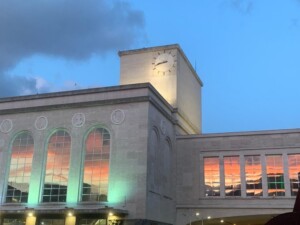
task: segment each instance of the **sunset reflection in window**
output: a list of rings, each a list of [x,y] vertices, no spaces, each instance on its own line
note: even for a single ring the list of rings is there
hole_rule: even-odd
[[[10,168],[7,189],[6,198],[6,202],[15,202],[19,203],[22,202],[27,202],[32,165],[32,161],[34,149],[34,142],[32,137],[27,131],[18,135],[13,142],[12,146]]]
[[[54,133],[49,140],[48,144],[47,155],[47,161],[46,166],[44,187],[43,194],[43,202],[66,202],[67,190],[68,179],[69,169],[70,153],[71,143],[71,139],[69,135],[66,131],[60,130]]]
[[[262,196],[262,172],[260,156],[245,156],[245,168],[246,188],[246,195],[249,196]]]
[[[268,155],[267,157],[266,155],[267,163],[267,172],[268,192],[268,196],[284,196],[285,194],[285,190],[283,172],[282,156],[280,155]]]
[[[207,157],[209,158],[204,158],[204,171],[205,187],[206,191],[205,192],[206,196],[220,196],[220,175],[219,162],[219,158],[217,157]]]
[[[224,157],[224,163],[225,183],[225,195],[228,196],[241,196],[241,187],[240,168],[240,161],[238,156],[231,156],[229,157]]]
[[[85,152],[84,171],[83,180],[82,197],[82,201],[107,201],[108,187],[109,166],[110,152],[110,135],[106,129],[100,128],[94,128],[88,135],[85,145]]]
[[[296,196],[297,195],[299,186],[298,173],[300,173],[300,154],[291,154],[293,155],[288,155],[289,173],[289,177],[291,189],[291,194],[292,196]]]

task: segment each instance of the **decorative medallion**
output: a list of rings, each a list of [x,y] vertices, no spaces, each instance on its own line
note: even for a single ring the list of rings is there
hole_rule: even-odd
[[[125,114],[123,110],[119,109],[114,110],[111,114],[111,122],[117,125],[122,123],[123,122],[125,118]]]
[[[163,135],[165,135],[167,130],[166,125],[166,121],[165,120],[161,120],[160,125],[160,129]]]
[[[38,130],[42,130],[46,129],[48,125],[48,121],[47,117],[43,116],[40,116],[36,118],[35,123],[35,128]]]
[[[12,120],[8,119],[6,119],[2,121],[0,125],[0,131],[4,133],[8,133],[12,130],[13,126]]]
[[[72,125],[75,127],[82,127],[84,125],[85,121],[85,115],[82,113],[77,113],[73,115],[72,120]]]

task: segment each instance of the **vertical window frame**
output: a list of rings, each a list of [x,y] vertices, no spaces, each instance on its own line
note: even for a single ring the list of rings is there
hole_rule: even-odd
[[[97,126],[90,129],[87,133],[86,137],[84,141],[84,150],[82,166],[82,177],[80,197],[81,202],[108,202],[108,190],[110,170],[111,146],[111,134],[107,128],[99,126]],[[104,169],[107,169],[107,174],[103,176],[108,179],[104,179],[101,176],[98,181],[91,177],[91,183],[97,183],[97,188],[98,192],[94,193],[90,193],[92,188],[88,186],[88,184],[84,182],[87,178],[86,166],[87,162],[87,157],[92,157],[92,160],[88,160],[93,164],[98,163],[100,166],[99,170],[102,176],[105,173],[102,173]],[[102,137],[102,148],[99,154],[87,154],[87,143],[91,134],[97,130],[103,130]],[[107,167],[101,165],[103,162],[107,164]],[[92,173],[94,173],[95,166],[93,166]],[[100,144],[99,146],[94,146],[94,148],[100,148]],[[95,138],[95,133],[94,136],[94,141],[98,141]],[[106,149],[103,149],[104,145],[106,145]],[[97,159],[94,162],[93,159]],[[108,143],[108,148],[107,146]]]
[[[261,197],[263,196],[263,192],[262,173],[262,161],[260,155],[246,155],[244,156],[245,162],[245,180],[246,186],[245,184],[246,190],[246,196],[249,197],[253,196],[257,197]],[[261,180],[260,181],[260,183],[255,182],[255,177],[260,177],[260,179],[257,179],[256,180],[257,181]],[[258,163],[256,161],[255,163],[255,158],[259,158]],[[251,193],[250,190],[251,191],[255,194],[248,194]],[[260,168],[255,168],[257,166]],[[249,165],[248,163],[249,161]]]
[[[284,171],[283,156],[280,154],[274,154],[270,155],[266,155],[266,170],[267,180],[268,196],[272,197],[285,196],[285,188],[284,175]],[[272,176],[274,170],[278,170],[279,168],[281,172],[281,176],[276,175],[277,173],[273,175]],[[274,190],[274,192],[270,192],[270,190]],[[280,159],[278,162],[278,157],[280,157]]]
[[[300,172],[300,154],[294,153],[296,154],[288,154],[288,164],[289,178],[290,186],[291,196],[297,196],[298,191],[300,186],[299,175],[298,175]]]
[[[240,156],[234,155],[232,156],[224,156],[223,161],[224,159],[224,170],[225,188],[225,196],[228,197],[241,197],[241,173]],[[235,172],[233,168],[234,164],[238,166],[238,172]],[[237,163],[234,162],[233,159],[237,159]],[[229,161],[226,160],[228,159]]]
[[[69,133],[64,129],[57,129],[52,132],[48,139],[47,143],[47,147],[45,164],[44,181],[43,186],[42,197],[41,201],[44,203],[50,202],[53,203],[67,202],[67,191],[69,178],[70,168],[71,144],[71,137]],[[64,181],[59,180],[55,181],[55,176],[61,176],[61,178],[65,177]],[[49,151],[52,146],[54,146],[53,151],[55,155],[51,155]],[[64,133],[63,137],[59,135],[60,131]],[[56,138],[56,142],[52,142],[52,138]],[[47,170],[47,166],[51,166],[51,170]],[[47,172],[52,172],[52,175],[48,175]],[[56,167],[60,162],[61,167]],[[64,141],[57,141],[59,139],[64,139]],[[62,144],[63,148],[59,148],[56,146],[61,146]],[[69,144],[69,148],[64,147]],[[58,152],[63,154],[55,154]],[[56,174],[59,170],[60,174]],[[66,142],[65,139],[70,139]]]
[[[7,182],[5,198],[5,203],[27,203],[28,201],[29,190],[31,173],[32,171],[32,163],[34,152],[34,140],[32,134],[28,131],[22,131],[17,134],[13,139],[10,149],[10,163]],[[18,191],[18,189],[13,187],[12,179],[16,182],[22,180],[23,187],[24,189],[24,181],[27,180],[25,187],[27,183],[27,192]],[[15,171],[16,175],[11,177],[12,172],[20,168],[24,169],[21,171]],[[22,138],[23,135],[27,135],[26,140]],[[15,149],[14,149],[16,142],[19,142]],[[27,172],[25,171],[28,167],[31,169]],[[33,149],[29,152],[25,152],[31,148]],[[11,184],[11,188],[8,188],[9,184]],[[22,150],[23,147],[26,150]],[[33,143],[28,143],[31,141]],[[13,156],[16,154],[16,157]],[[29,154],[29,157],[26,156]],[[25,153],[25,158],[24,156]]]
[[[208,157],[203,157],[203,164],[204,178],[205,196],[208,197],[219,197],[220,195],[221,187],[221,183],[220,164],[220,158],[217,156],[210,156]],[[215,166],[214,169],[210,168],[209,170],[209,166],[211,166],[213,165]],[[215,163],[212,163],[208,161],[211,160],[215,160]]]

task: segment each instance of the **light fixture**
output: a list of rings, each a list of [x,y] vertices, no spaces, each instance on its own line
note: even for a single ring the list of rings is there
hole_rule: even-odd
[[[74,208],[65,207],[66,211],[65,212],[68,217],[70,217],[74,215]]]
[[[224,223],[224,220],[220,220],[221,223]]]
[[[211,216],[207,216],[207,219],[211,219]]]
[[[198,212],[196,212],[196,216],[199,216],[201,214]]]
[[[113,216],[114,214],[111,212],[108,213],[109,216]]]
[[[34,208],[31,208],[25,207],[25,211],[26,209],[25,213],[26,212],[28,217],[32,217],[34,214]]]

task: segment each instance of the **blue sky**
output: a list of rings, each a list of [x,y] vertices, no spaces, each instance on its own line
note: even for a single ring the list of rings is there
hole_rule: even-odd
[[[0,0],[0,97],[95,87],[119,85],[119,60],[117,51],[146,47],[178,43],[184,51],[204,84],[202,97],[203,123],[203,133],[209,133],[300,128],[300,104],[298,104],[300,75],[300,0],[189,0],[185,1],[163,0],[144,1],[140,0],[123,1],[101,0],[27,0]]]

